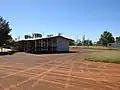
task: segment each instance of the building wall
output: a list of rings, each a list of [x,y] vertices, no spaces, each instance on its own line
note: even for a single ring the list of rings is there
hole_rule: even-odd
[[[65,51],[69,51],[69,41],[63,38],[59,37],[57,40],[57,50],[58,52]]]
[[[109,42],[108,47],[113,48],[120,48],[120,43],[110,43]]]

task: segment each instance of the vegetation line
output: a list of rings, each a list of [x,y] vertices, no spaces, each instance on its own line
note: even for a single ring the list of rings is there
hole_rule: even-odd
[[[85,60],[91,61],[100,62],[113,63],[120,64],[120,52],[118,51],[103,51],[101,52],[95,52],[88,54],[85,56]]]

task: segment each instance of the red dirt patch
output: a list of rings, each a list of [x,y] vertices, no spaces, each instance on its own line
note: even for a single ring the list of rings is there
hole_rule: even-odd
[[[23,53],[17,53],[13,55],[9,56],[6,56],[2,57],[2,60],[0,60],[0,90],[120,90],[120,69],[119,71],[120,65],[118,64],[111,64],[95,62],[84,61],[82,51],[79,53],[59,54],[50,54],[44,55],[46,54],[39,55],[35,55]],[[83,51],[84,54],[87,51]]]

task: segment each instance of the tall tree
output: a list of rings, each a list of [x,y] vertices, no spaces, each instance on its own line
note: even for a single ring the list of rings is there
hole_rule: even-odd
[[[0,16],[0,47],[4,47],[2,46],[4,45],[10,41],[11,39],[12,41],[12,38],[10,34],[10,33],[12,29],[10,29],[9,24],[9,22],[3,19],[4,18]]]
[[[104,30],[103,34],[101,34],[99,41],[100,44],[104,46],[107,46],[108,43],[114,43],[115,41],[115,40],[111,32],[105,31]]]
[[[85,34],[82,38],[82,44],[84,47],[86,42],[85,39]]]

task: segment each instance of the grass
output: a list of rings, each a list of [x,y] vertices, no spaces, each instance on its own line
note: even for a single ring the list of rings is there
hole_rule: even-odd
[[[83,49],[88,49],[101,50],[120,50],[120,48],[111,48],[100,46],[70,46],[70,48],[75,48],[80,49],[78,48]]]
[[[120,64],[120,51],[104,51],[100,52],[95,52],[88,54],[85,56],[85,60],[93,61],[98,62],[102,62],[111,63],[115,63]]]

